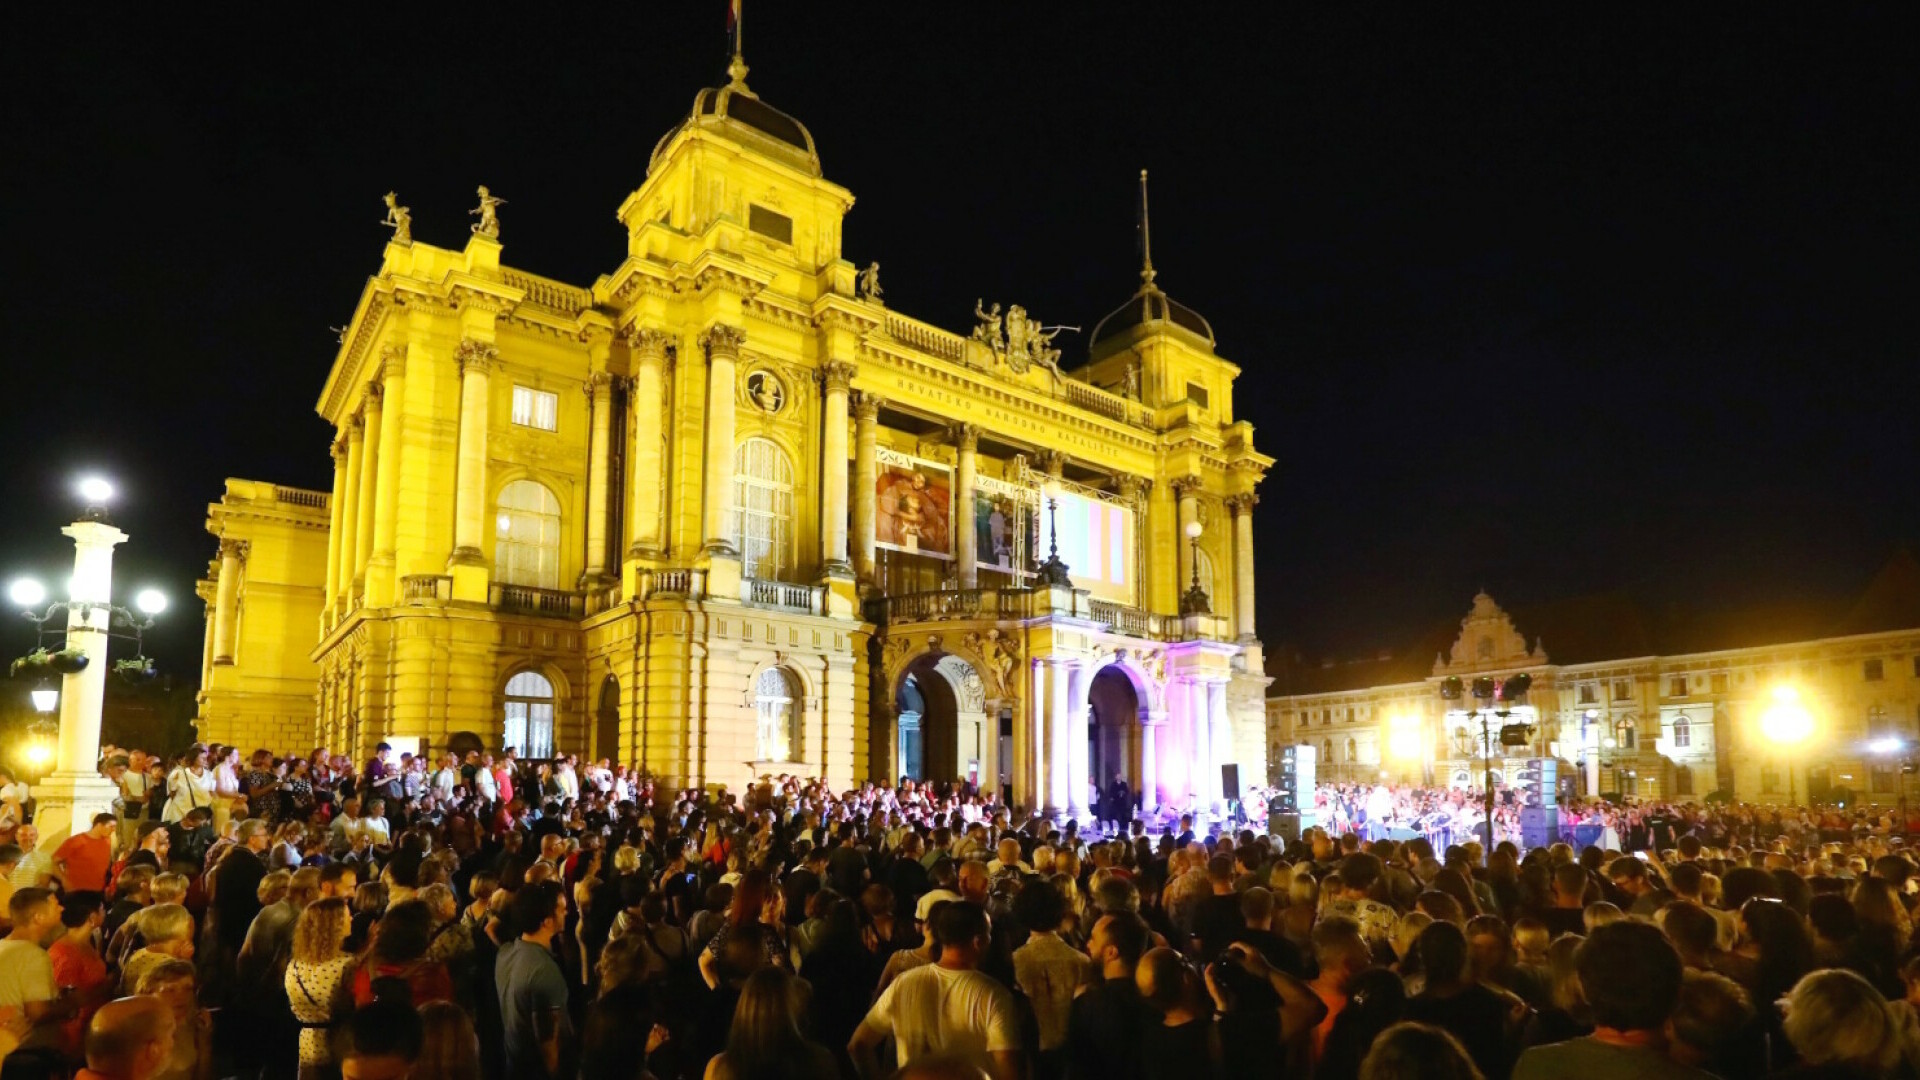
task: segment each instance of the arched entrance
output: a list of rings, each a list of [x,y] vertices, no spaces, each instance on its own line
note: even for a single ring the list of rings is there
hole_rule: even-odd
[[[619,738],[619,684],[613,676],[609,675],[602,682],[596,710],[592,757],[609,759],[612,763],[620,763],[621,757]]]
[[[997,730],[986,715],[984,687],[974,666],[952,653],[928,653],[911,662],[902,674],[893,695],[896,727],[895,761],[899,775],[937,784],[964,779],[991,784],[995,772],[994,755]]]
[[[1090,682],[1088,692],[1089,776],[1098,789],[1099,796],[1089,804],[1099,809],[1112,792],[1116,779],[1124,780],[1133,806],[1137,806],[1142,784],[1141,751],[1141,701],[1131,679],[1120,666],[1110,665],[1096,672]]]

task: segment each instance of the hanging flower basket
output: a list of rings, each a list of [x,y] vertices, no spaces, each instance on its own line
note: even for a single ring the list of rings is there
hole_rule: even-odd
[[[131,683],[148,683],[157,677],[158,671],[152,659],[142,656],[118,661],[114,665],[113,671],[122,678]]]
[[[77,674],[85,669],[90,662],[90,657],[83,651],[73,648],[67,648],[48,654],[48,666],[53,672],[63,675]]]
[[[50,670],[50,654],[43,648],[38,648],[25,656],[15,659],[10,666],[10,674],[17,677],[23,673],[32,675],[45,673]]]

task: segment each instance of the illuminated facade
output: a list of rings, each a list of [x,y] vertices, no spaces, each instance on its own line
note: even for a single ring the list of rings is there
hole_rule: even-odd
[[[1062,374],[1053,335],[1018,307],[980,309],[970,337],[889,310],[877,277],[842,257],[840,233],[854,197],[825,177],[807,129],[754,96],[736,59],[729,85],[700,92],[689,115],[654,148],[644,182],[619,207],[626,258],[589,286],[554,281],[503,264],[495,206],[484,190],[473,237],[457,251],[412,240],[405,208],[392,204],[396,235],[354,310],[316,408],[336,432],[330,494],[234,480],[208,521],[223,553],[204,587],[211,627],[201,734],[246,745],[519,747],[529,757],[568,750],[625,761],[671,781],[740,784],[757,773],[793,771],[844,785],[869,777],[968,777],[1058,814],[1087,812],[1089,779],[1123,775],[1163,806],[1217,805],[1227,764],[1250,784],[1265,776],[1265,681],[1253,621],[1252,505],[1269,464],[1234,411],[1235,365],[1217,355],[1210,326],[1158,289],[1149,261],[1136,293],[1089,334],[1086,363]]]
[[[1270,755],[1289,743],[1315,746],[1322,782],[1374,780],[1459,786],[1480,785],[1484,772],[1478,722],[1439,695],[1443,678],[1532,674],[1532,692],[1510,721],[1535,724],[1532,746],[1494,749],[1494,772],[1503,779],[1530,757],[1555,757],[1563,794],[1601,793],[1645,800],[1697,800],[1720,790],[1743,802],[1784,802],[1851,792],[1854,799],[1890,805],[1902,795],[1902,763],[1912,758],[1920,728],[1920,569],[1904,554],[1892,562],[1848,613],[1796,620],[1813,633],[1802,640],[1724,648],[1697,646],[1753,638],[1767,621],[1755,618],[1696,633],[1691,651],[1664,650],[1638,614],[1620,602],[1578,603],[1515,619],[1482,592],[1465,619],[1401,653],[1346,664],[1274,666],[1276,695],[1267,699]],[[1770,739],[1763,718],[1781,687],[1791,687],[1812,717],[1812,736],[1792,747]],[[1550,654],[1555,640],[1568,641],[1566,663]]]

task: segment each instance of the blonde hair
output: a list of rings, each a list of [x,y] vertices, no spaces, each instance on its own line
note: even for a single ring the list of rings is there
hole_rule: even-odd
[[[1585,938],[1567,932],[1552,942],[1546,951],[1552,1005],[1570,1013],[1585,1005],[1584,988],[1579,978],[1576,961],[1578,950]]]
[[[150,890],[151,898],[156,905],[177,904],[186,897],[190,887],[190,882],[186,876],[172,872],[157,874],[152,880]]]
[[[167,986],[182,981],[193,985],[195,978],[195,967],[190,961],[170,958],[156,963],[142,973],[134,990],[137,995],[148,996],[154,995]]]
[[[1404,959],[1410,955],[1421,932],[1433,923],[1433,917],[1425,912],[1416,910],[1405,913],[1400,917],[1390,936],[1390,943],[1396,956]]]
[[[139,930],[149,945],[192,940],[195,932],[195,924],[191,914],[184,906],[174,903],[152,905],[139,914]]]
[[[287,902],[302,910],[318,897],[321,883],[321,873],[318,867],[304,867],[292,872],[286,895]]]
[[[257,901],[264,906],[274,904],[286,897],[292,875],[287,869],[279,869],[270,872],[262,877],[256,888]]]
[[[1585,908],[1583,919],[1586,930],[1591,933],[1600,927],[1625,920],[1627,916],[1615,905],[1606,901],[1599,901]]]
[[[1533,918],[1524,917],[1515,921],[1512,928],[1514,945],[1522,960],[1528,963],[1538,963],[1544,958],[1551,943],[1550,932],[1544,924]]]
[[[1889,1073],[1900,1060],[1902,1043],[1899,1028],[1883,997],[1866,980],[1851,971],[1827,968],[1804,976],[1786,997],[1785,1033],[1804,1063],[1813,1066],[1836,1064],[1850,1066],[1876,1076]]]
[[[631,874],[637,872],[640,866],[640,853],[638,849],[630,845],[623,845],[615,851],[612,862],[615,872],[624,875]]]
[[[292,949],[292,959],[299,962],[316,964],[335,959],[343,954],[343,944],[351,928],[351,913],[346,900],[335,897],[317,900],[307,906],[301,914],[295,928]]]

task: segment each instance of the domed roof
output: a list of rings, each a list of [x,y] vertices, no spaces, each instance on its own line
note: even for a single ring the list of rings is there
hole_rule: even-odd
[[[810,132],[799,121],[760,100],[745,84],[746,66],[737,59],[730,69],[732,81],[725,86],[700,90],[687,118],[664,135],[657,144],[649,161],[649,172],[658,165],[668,144],[690,125],[713,130],[738,143],[819,178],[823,174]]]
[[[1132,297],[1097,323],[1089,339],[1090,347],[1097,349],[1104,340],[1119,336],[1135,327],[1155,324],[1172,325],[1203,339],[1210,349],[1217,343],[1210,325],[1198,312],[1168,296],[1149,281]]]

